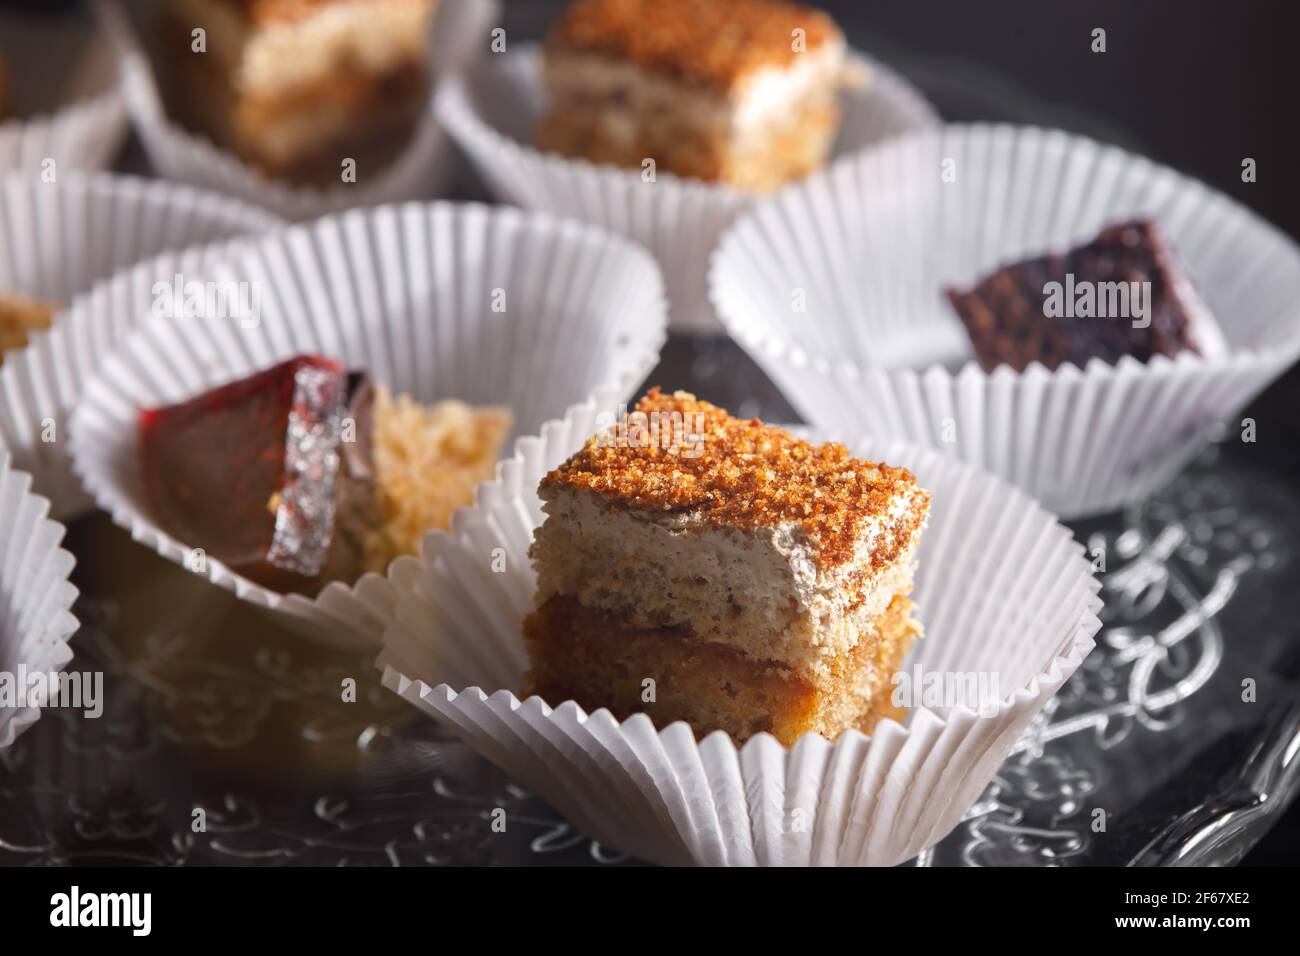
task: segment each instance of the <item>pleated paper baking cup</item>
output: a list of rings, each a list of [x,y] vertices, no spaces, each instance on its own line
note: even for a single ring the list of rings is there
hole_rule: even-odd
[[[188,187],[104,174],[60,174],[52,185],[21,171],[0,177],[0,296],[13,293],[61,305],[49,332],[35,334],[27,348],[6,353],[0,369],[0,450],[9,450],[16,466],[32,474],[37,490],[50,499],[55,517],[68,518],[91,506],[72,474],[64,434],[67,414],[100,357],[150,309],[153,283],[193,269],[197,260],[171,252],[141,272],[88,294],[94,285],[125,268],[170,250],[209,244],[243,234],[264,233],[279,228],[280,220],[253,207]]]
[[[154,3],[123,4],[110,0],[96,0],[96,8],[117,53],[122,92],[133,124],[153,167],[166,177],[204,187],[252,202],[291,220],[306,220],[342,209],[432,197],[448,183],[455,171],[456,154],[434,113],[432,102],[419,120],[408,142],[387,166],[372,172],[358,168],[357,181],[328,189],[298,185],[271,178],[206,137],[186,129],[167,113],[147,46]],[[497,0],[443,0],[435,13],[433,48],[435,87],[456,74],[487,47],[488,31],[500,16]]]
[[[458,513],[450,532],[427,536],[422,558],[395,561],[389,574],[401,597],[378,660],[387,687],[452,728],[477,751],[552,804],[585,834],[608,845],[661,864],[748,865],[890,865],[906,860],[945,836],[985,787],[1027,724],[1087,655],[1099,625],[1097,583],[1070,532],[1027,496],[947,456],[890,442],[862,441],[850,446],[859,454],[910,468],[933,496],[932,515],[920,547],[913,599],[926,633],[904,665],[908,673],[974,676],[999,689],[977,713],[963,706],[913,709],[904,724],[883,720],[869,737],[849,730],[833,741],[808,733],[787,749],[763,733],[738,746],[720,731],[699,739],[683,722],[656,729],[644,714],[619,722],[604,708],[588,714],[575,703],[518,697],[527,665],[520,630],[536,585],[526,550],[542,519],[537,482],[595,431],[598,409],[588,402],[519,444],[513,458],[499,468],[498,481],[480,487],[475,507]]]
[[[1279,231],[1230,199],[1185,176],[1125,151],[1061,132],[1031,128],[956,125],[898,140],[844,161],[764,204],[735,224],[712,259],[710,296],[729,332],[775,381],[805,419],[827,429],[865,431],[936,448],[979,466],[1022,488],[1061,515],[1077,517],[1109,511],[1145,496],[1173,476],[1217,428],[1242,433],[1241,409],[1300,355],[1300,249]],[[1047,370],[1037,362],[1020,374],[1004,366],[989,375],[977,365],[963,325],[943,295],[946,287],[966,288],[1002,264],[1087,242],[1108,224],[1144,217],[1155,219],[1214,318],[1202,326],[1219,348],[1141,363],[1132,358]]]
[[[0,753],[39,718],[42,698],[29,698],[28,694],[40,694],[40,687],[50,685],[47,676],[61,671],[73,655],[68,642],[79,625],[70,610],[78,592],[68,579],[75,561],[70,553],[60,547],[64,534],[63,526],[47,518],[49,502],[31,492],[31,477],[12,468],[8,454],[0,449],[0,668],[16,693],[21,687],[24,699],[12,706],[0,706]]]
[[[301,353],[319,353],[369,371],[375,381],[425,403],[454,397],[475,406],[508,406],[516,434],[529,433],[574,402],[591,396],[610,409],[628,397],[657,361],[666,325],[661,279],[651,257],[637,246],[584,224],[477,204],[413,203],[349,212],[287,229],[216,265],[202,282],[221,289],[247,290],[253,319],[151,317],[102,363],[99,374],[87,384],[70,426],[73,466],[98,504],[139,541],[177,563],[194,568],[192,543],[177,540],[154,524],[143,493],[137,451],[137,418],[141,409],[182,401]],[[301,633],[335,644],[375,644],[390,617],[395,597],[385,577],[370,573],[353,584],[332,582],[314,598],[276,593],[209,559],[196,569],[214,583],[271,612]]]
[[[656,256],[664,273],[671,310],[670,325],[674,331],[714,333],[722,331],[707,304],[707,257],[726,227],[755,200],[751,193],[659,172],[654,183],[643,182],[640,172],[593,164],[539,151],[530,143],[545,105],[541,74],[541,52],[535,45],[492,56],[445,87],[438,97],[438,109],[444,123],[498,198],[521,206],[573,216],[637,240]],[[902,133],[936,126],[937,116],[919,92],[893,71],[861,54],[853,55],[869,69],[871,81],[867,89],[843,93],[843,119],[834,154],[845,154]]]
[[[0,57],[4,57],[12,116],[0,121],[0,171],[19,169],[48,172],[52,164],[55,171],[96,170],[109,167],[121,148],[128,126],[125,105],[117,84],[113,59],[103,41],[88,40],[82,28],[59,21],[38,20],[0,12]]]

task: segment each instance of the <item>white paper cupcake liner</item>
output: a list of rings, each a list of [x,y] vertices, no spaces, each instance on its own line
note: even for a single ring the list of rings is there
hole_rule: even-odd
[[[64,434],[66,418],[82,386],[105,351],[150,310],[154,277],[195,269],[198,260],[172,253],[133,278],[123,279],[82,298],[98,282],[131,265],[164,252],[278,228],[281,222],[265,212],[220,196],[177,185],[102,174],[63,174],[51,185],[25,171],[0,177],[0,294],[15,293],[67,305],[48,332],[35,335],[26,349],[7,353],[0,369],[0,450],[8,449],[17,467],[32,474],[37,490],[50,499],[54,516],[67,519],[92,505],[71,473]]]
[[[37,113],[0,120],[0,171],[20,169],[41,171],[47,162],[53,159],[56,171],[95,170],[109,167],[121,148],[128,127],[125,105],[117,84],[111,55],[102,43],[91,42],[83,47],[80,28],[40,23],[29,18],[0,13],[0,28],[7,42],[1,48],[8,58],[8,76],[26,90],[66,90],[69,100],[61,104],[48,103]]]
[[[16,683],[22,674],[60,672],[73,655],[68,643],[79,624],[70,611],[78,592],[68,579],[75,562],[72,555],[60,546],[65,528],[48,518],[49,501],[30,493],[31,477],[11,467],[8,454],[0,449],[0,670]],[[39,706],[24,701],[22,706],[0,706],[0,753],[10,746],[18,736],[40,718]]]
[[[576,217],[639,241],[657,257],[665,276],[671,310],[670,325],[673,331],[715,333],[723,331],[707,305],[707,258],[725,228],[755,200],[750,193],[659,173],[655,183],[644,183],[639,172],[597,165],[542,152],[531,146],[533,131],[545,105],[541,76],[541,53],[535,45],[524,45],[491,57],[442,89],[437,109],[449,133],[465,151],[496,196],[514,204]],[[843,122],[834,153],[839,156],[905,132],[934,127],[939,122],[931,107],[913,87],[889,68],[856,53],[869,67],[872,82],[866,90],[843,93]]]
[[[637,246],[580,223],[475,204],[413,203],[349,212],[285,230],[212,269],[208,279],[223,283],[245,283],[260,302],[259,322],[251,329],[232,319],[150,318],[102,363],[99,374],[88,383],[71,422],[71,450],[76,470],[99,505],[140,542],[184,566],[191,549],[153,524],[143,495],[137,457],[137,417],[139,409],[180,401],[303,352],[321,353],[368,370],[377,381],[424,402],[454,397],[478,406],[503,405],[512,409],[516,433],[528,433],[572,403],[592,395],[611,408],[629,396],[656,362],[666,332],[662,283],[652,258]],[[305,634],[335,644],[375,644],[390,616],[395,598],[385,577],[369,573],[354,585],[333,582],[314,599],[275,593],[208,559],[202,574]]]
[[[1241,409],[1300,354],[1300,250],[1288,238],[1240,205],[1189,178],[1119,149],[1056,131],[976,124],[909,136],[842,162],[755,209],[728,231],[712,261],[710,295],[728,330],[784,392],[805,419],[829,430],[867,432],[940,449],[1007,479],[1067,518],[1106,512],[1139,498],[1173,476],[1219,424],[1239,435]],[[965,330],[943,294],[944,287],[966,288],[1001,264],[1085,242],[1109,224],[1137,216],[1156,219],[1215,318],[1226,347],[1212,355],[1092,363],[1049,371],[1036,363],[1020,375],[1004,367],[988,375],[975,363]]]
[[[1098,625],[1098,585],[1070,532],[1025,495],[949,457],[895,443],[856,442],[854,451],[912,470],[933,495],[932,516],[920,549],[914,599],[926,633],[904,667],[939,672],[996,674],[1000,693],[982,717],[965,707],[913,710],[905,725],[883,720],[869,738],[850,730],[833,742],[809,733],[787,750],[765,733],[738,747],[720,731],[698,740],[682,722],[657,731],[644,714],[619,722],[604,708],[588,715],[574,703],[517,697],[528,664],[519,629],[532,604],[535,577],[526,554],[533,530],[543,519],[535,489],[542,476],[569,456],[595,430],[597,409],[588,402],[519,444],[513,458],[500,466],[498,480],[480,487],[475,507],[458,512],[450,532],[427,536],[421,559],[399,559],[389,571],[400,600],[379,658],[386,686],[451,727],[474,748],[552,804],[588,836],[656,863],[718,865],[890,865],[907,859],[944,837],[981,792],[1031,719],[1090,651]]]
[[[95,6],[118,55],[122,90],[131,119],[154,168],[167,177],[218,191],[252,202],[291,220],[305,220],[348,208],[432,197],[448,182],[455,170],[456,155],[430,104],[405,147],[388,166],[369,175],[360,169],[357,182],[326,189],[274,180],[205,137],[185,129],[167,114],[147,50],[147,20],[152,4],[125,5],[109,0],[95,0]],[[486,47],[488,31],[500,14],[497,0],[441,0],[435,17],[433,52],[437,85],[455,75]]]

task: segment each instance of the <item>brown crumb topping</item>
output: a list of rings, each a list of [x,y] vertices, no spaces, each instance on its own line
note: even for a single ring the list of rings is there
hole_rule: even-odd
[[[812,444],[757,419],[740,420],[684,391],[666,395],[656,387],[641,399],[626,425],[590,438],[583,449],[542,479],[540,491],[561,488],[593,492],[613,505],[646,510],[692,512],[715,526],[749,528],[796,524],[817,547],[822,565],[848,563],[864,524],[885,514],[899,495],[916,495],[895,531],[909,533],[923,522],[931,499],[908,470],[856,458],[841,443]]]
[[[342,6],[346,0],[216,0],[230,7],[251,23],[260,26],[301,21],[315,15],[332,6]],[[436,0],[365,0],[375,5],[410,5],[431,6]]]
[[[822,11],[794,4],[764,0],[575,0],[553,29],[547,46],[556,52],[580,52],[629,61],[642,69],[725,93],[749,72],[766,67],[787,66],[802,54],[795,49],[795,29],[802,29],[803,52],[810,52],[842,34],[831,18]]]

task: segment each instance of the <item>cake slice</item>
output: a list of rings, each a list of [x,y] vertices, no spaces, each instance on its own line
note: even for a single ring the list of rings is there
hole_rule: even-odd
[[[1159,355],[1171,358],[1184,351],[1210,356],[1224,349],[1221,332],[1153,221],[1136,220],[1108,226],[1093,240],[1063,254],[1054,253],[1005,265],[966,291],[948,290],[946,295],[966,328],[978,361],[987,372],[1004,363],[1019,372],[1037,361],[1050,370],[1068,362],[1082,368],[1093,358],[1113,364],[1126,354],[1144,363]]]
[[[360,169],[385,163],[407,141],[429,98],[429,39],[436,0],[173,0],[163,6],[161,65],[170,72],[171,105],[184,121],[271,175],[306,182],[339,182],[342,159],[355,158]],[[205,50],[194,50],[193,30],[205,30]]]
[[[738,741],[765,730],[787,745],[808,731],[833,737],[849,727],[868,731],[880,717],[899,714],[890,702],[892,677],[919,631],[909,600],[918,544],[931,499],[906,470],[854,458],[842,444],[813,445],[756,420],[742,421],[686,393],[664,394],[655,388],[620,427],[597,436],[540,483],[546,517],[529,551],[538,575],[535,611],[524,622],[524,637],[530,660],[529,689],[554,705],[571,698],[589,710],[606,706],[618,717],[644,711],[659,725],[686,720],[699,736],[720,728]]]
[[[653,158],[656,170],[766,192],[819,168],[831,148],[839,126],[838,90],[846,79],[844,37],[828,15],[808,7],[762,0],[575,0],[558,22],[545,45],[544,77],[550,107],[536,134],[540,148],[599,163],[638,168]]]

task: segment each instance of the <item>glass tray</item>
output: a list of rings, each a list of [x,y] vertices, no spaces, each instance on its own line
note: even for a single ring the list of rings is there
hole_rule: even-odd
[[[11,749],[0,772],[0,864],[88,864],[223,865],[628,864],[638,862],[581,837],[553,811],[382,688],[367,656],[323,650],[274,628],[263,615],[145,550],[99,514],[74,523],[67,543],[78,556],[79,616],[83,623],[71,669],[105,671],[106,704],[99,720],[66,711],[50,711]],[[914,865],[1028,865],[1232,863],[1245,854],[1300,786],[1300,691],[1294,635],[1300,628],[1300,592],[1295,589],[1300,503],[1286,486],[1217,459],[1212,452],[1175,483],[1130,513],[1075,526],[1087,548],[1106,547],[1105,620],[1096,651],[1036,721],[961,826]],[[758,369],[730,342],[673,339],[651,381],[693,389],[740,414],[789,421],[795,415]],[[340,700],[348,676],[357,680],[356,703]],[[496,809],[505,809],[505,833],[492,827]],[[1253,682],[1254,702],[1243,701],[1244,681]]]
[[[270,626],[264,616],[135,544],[100,514],[72,524],[66,545],[77,554],[80,631],[70,669],[105,671],[105,713],[94,721],[66,711],[50,711],[0,759],[0,865],[291,865],[570,864],[633,865],[638,862],[582,837],[547,807],[383,688],[368,658],[323,650]],[[1095,652],[1038,719],[960,826],[913,865],[1229,864],[1241,859],[1300,789],[1300,576],[1300,494],[1278,479],[1220,459],[1212,448],[1196,466],[1139,508],[1074,526],[1085,546],[1106,545],[1105,623]],[[1142,143],[1099,117],[1065,109],[971,61],[934,60],[883,45],[862,16],[845,21],[850,40],[900,67],[950,120],[999,120],[1065,127],[1144,152]],[[798,418],[765,376],[730,342],[675,337],[648,382],[690,389],[740,415],[793,422]],[[538,37],[559,6],[557,2],[510,3],[504,20],[511,37]],[[358,684],[357,703],[341,702],[341,682],[351,676]],[[137,150],[123,157],[123,171],[148,172]],[[458,190],[466,198],[487,198],[469,175]],[[504,834],[492,828],[496,809],[506,810]],[[1254,702],[1243,701],[1243,681],[1253,681]]]

